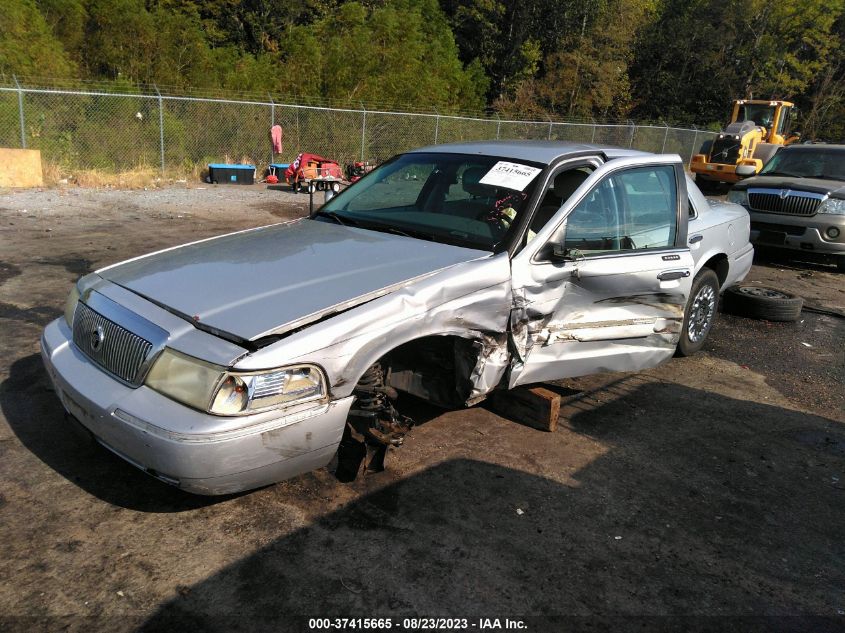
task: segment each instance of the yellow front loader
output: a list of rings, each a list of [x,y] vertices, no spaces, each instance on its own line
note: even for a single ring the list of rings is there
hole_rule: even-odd
[[[780,147],[798,140],[798,134],[789,134],[795,105],[791,102],[776,100],[736,100],[733,104],[732,116],[729,124],[715,139],[706,141],[698,154],[693,156],[690,168],[695,175],[696,183],[704,190],[711,190],[718,182],[733,183],[759,172]]]

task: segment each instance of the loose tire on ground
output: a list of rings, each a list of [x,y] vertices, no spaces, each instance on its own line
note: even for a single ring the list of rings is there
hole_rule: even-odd
[[[723,308],[725,312],[740,316],[771,321],[794,321],[799,320],[804,301],[801,297],[772,288],[752,285],[737,285],[729,288],[725,291],[723,299]]]
[[[719,291],[719,281],[715,272],[708,268],[703,268],[696,276],[693,282],[689,298],[685,310],[684,320],[680,339],[677,346],[675,355],[683,357],[690,356],[700,350],[704,344],[718,313]]]

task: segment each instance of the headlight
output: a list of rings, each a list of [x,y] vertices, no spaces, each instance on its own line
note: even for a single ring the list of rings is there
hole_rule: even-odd
[[[817,213],[835,214],[840,215],[845,215],[845,199],[840,199],[828,198],[818,207]]]
[[[80,294],[76,283],[75,282],[66,300],[64,311],[64,318],[69,327],[73,327],[74,314],[80,297]]]
[[[245,373],[230,371],[223,367],[199,360],[166,348],[147,375],[146,385],[171,398],[194,408],[218,415],[240,415],[293,403],[319,399],[326,395],[325,380],[321,369],[310,365],[301,365],[263,371]]]
[[[726,201],[746,206],[748,202],[747,190],[739,190],[731,189],[728,193]]]

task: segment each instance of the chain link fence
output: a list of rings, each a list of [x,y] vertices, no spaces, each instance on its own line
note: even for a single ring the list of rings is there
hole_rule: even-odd
[[[714,132],[654,125],[639,125],[629,121],[621,123],[555,121],[526,121],[432,113],[374,111],[364,108],[344,108],[276,103],[269,94],[265,100],[231,99],[165,95],[158,92],[130,94],[99,89],[76,89],[24,86],[14,79],[12,83],[0,81],[0,147],[40,149],[44,161],[68,169],[95,169],[117,172],[150,167],[168,174],[198,174],[209,162],[252,163],[262,173],[269,163],[288,163],[300,152],[318,153],[346,164],[360,159],[378,163],[404,150],[431,144],[490,139],[544,139],[618,146],[662,153],[677,153],[688,163],[703,141],[714,136]],[[283,126],[283,153],[273,155],[269,128],[277,124]]]

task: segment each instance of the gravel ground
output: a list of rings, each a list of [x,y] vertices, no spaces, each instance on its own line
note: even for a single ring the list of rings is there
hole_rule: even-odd
[[[250,493],[221,498],[195,497],[168,487],[71,433],[37,355],[42,326],[59,315],[71,282],[86,271],[138,254],[219,233],[286,220],[306,213],[308,197],[256,186],[125,191],[57,190],[0,192],[0,496],[0,621],[6,630],[307,630],[307,617],[453,616],[471,618],[467,628],[480,628],[481,617],[560,616],[559,622],[528,620],[532,631],[631,628],[673,630],[842,630],[845,611],[845,542],[840,535],[845,521],[845,326],[842,318],[806,312],[799,323],[775,324],[722,315],[702,353],[638,374],[606,374],[548,385],[564,396],[561,426],[549,435],[501,418],[483,406],[447,413],[405,397],[399,407],[420,422],[402,449],[390,453],[388,471],[341,485],[325,469]],[[748,279],[799,293],[816,307],[845,312],[844,278],[827,267],[783,261],[755,265]]]

